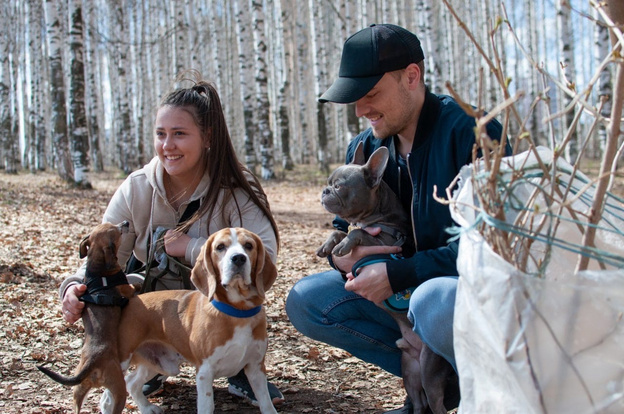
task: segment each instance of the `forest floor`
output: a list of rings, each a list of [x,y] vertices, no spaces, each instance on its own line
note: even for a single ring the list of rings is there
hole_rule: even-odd
[[[70,326],[62,320],[57,290],[60,282],[79,266],[78,243],[99,222],[110,197],[122,180],[120,175],[112,173],[91,174],[93,190],[83,191],[70,188],[54,175],[46,173],[34,175],[25,172],[14,176],[0,175],[0,412],[7,414],[41,413],[56,414],[72,412],[72,390],[52,381],[37,370],[36,365],[45,363],[64,374],[72,373],[78,362],[83,339],[82,321]],[[284,311],[285,298],[293,284],[306,275],[327,269],[326,261],[317,257],[314,253],[330,232],[332,216],[322,209],[319,196],[327,178],[307,168],[299,167],[274,181],[263,183],[280,230],[281,246],[278,261],[278,279],[267,298],[269,346],[266,362],[269,377],[284,393],[286,402],[277,410],[281,413],[379,413],[402,405],[405,396],[401,380],[342,351],[305,338],[292,327]],[[181,375],[168,380],[162,393],[152,399],[168,412],[195,413],[196,395],[194,369],[184,366]],[[227,393],[226,379],[215,381],[216,413],[259,413],[258,409]],[[98,413],[99,390],[89,396],[83,406],[83,413]],[[132,400],[128,399],[126,413],[138,413]]]
[[[0,174],[0,412],[8,414],[59,414],[72,412],[72,390],[52,381],[37,370],[36,365],[45,363],[64,374],[71,373],[78,362],[83,339],[82,321],[70,326],[61,319],[57,290],[59,283],[79,266],[78,245],[83,236],[99,223],[109,199],[122,180],[118,173],[91,174],[93,190],[83,191],[67,187],[55,175],[22,173],[11,176]],[[379,413],[402,405],[405,397],[401,380],[340,350],[311,340],[298,333],[289,322],[284,310],[285,299],[292,285],[305,276],[328,268],[325,260],[317,257],[314,252],[330,233],[332,216],[321,208],[319,196],[327,178],[308,167],[298,167],[295,171],[283,174],[274,181],[263,183],[280,230],[281,248],[278,260],[279,278],[267,296],[267,309],[269,332],[269,349],[266,360],[269,379],[285,393],[286,402],[277,410],[281,413]],[[196,395],[194,369],[184,366],[180,375],[169,379],[162,393],[152,399],[168,412],[195,413]],[[226,379],[215,381],[216,413],[257,413],[258,409],[227,393]],[[83,413],[97,413],[100,391],[90,394],[83,407]],[[619,176],[614,193],[624,195],[624,180]],[[136,405],[128,398],[126,413],[137,413]]]

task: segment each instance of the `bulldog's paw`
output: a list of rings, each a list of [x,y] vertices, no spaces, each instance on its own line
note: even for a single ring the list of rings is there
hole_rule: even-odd
[[[316,252],[317,256],[322,257],[326,257],[333,253],[335,246],[339,244],[347,235],[347,233],[337,230],[332,233],[321,247]]]

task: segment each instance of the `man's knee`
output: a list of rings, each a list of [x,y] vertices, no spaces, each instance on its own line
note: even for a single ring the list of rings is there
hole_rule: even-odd
[[[410,308],[407,316],[414,324],[414,330],[428,346],[438,354],[443,356],[454,365],[453,338],[453,323],[455,299],[457,284],[457,277],[440,277],[428,281],[419,286],[414,292],[410,300]]]

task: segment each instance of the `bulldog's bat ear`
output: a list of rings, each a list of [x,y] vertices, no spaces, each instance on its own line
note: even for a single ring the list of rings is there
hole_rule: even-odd
[[[381,181],[388,162],[389,156],[389,150],[385,147],[380,147],[373,153],[364,167],[369,171],[369,177],[371,181],[371,187],[376,187]]]
[[[366,161],[365,159],[362,140],[360,141],[357,146],[354,155],[353,159],[351,163],[353,164],[360,165],[364,165]]]

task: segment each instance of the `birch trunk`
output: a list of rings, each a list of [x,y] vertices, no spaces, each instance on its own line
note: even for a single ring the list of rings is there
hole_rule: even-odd
[[[294,169],[294,163],[291,156],[290,145],[291,136],[290,133],[290,119],[288,99],[290,86],[289,80],[291,76],[291,65],[289,64],[291,56],[290,51],[285,45],[293,43],[290,37],[292,34],[284,28],[285,15],[282,10],[281,4],[281,0],[274,0],[274,6],[273,19],[276,26],[275,46],[276,61],[280,63],[276,69],[277,97],[277,121],[279,132],[281,147],[281,164],[283,169],[288,171]]]
[[[115,59],[112,63],[111,70],[115,77],[112,83],[113,102],[115,118],[115,133],[118,140],[117,144],[118,166],[123,170],[125,174],[130,174],[134,169],[138,167],[136,146],[134,144],[131,123],[131,118],[129,100],[129,89],[127,83],[127,75],[126,68],[129,67],[127,59],[128,46],[122,41],[129,38],[128,33],[127,25],[124,19],[123,3],[119,0],[115,0],[108,3],[111,17],[111,27],[115,28],[115,38],[118,40],[114,43]]]
[[[557,0],[557,15],[559,32],[558,35],[559,46],[561,54],[560,70],[562,82],[567,85],[569,89],[576,91],[576,73],[574,60],[573,37],[571,29],[570,12],[570,8],[568,0]],[[565,155],[567,160],[573,164],[576,160],[578,149],[578,137],[576,132],[572,132],[572,137],[566,147]],[[572,108],[565,114],[564,123],[564,129],[560,136],[565,136],[573,121],[575,112]],[[571,103],[572,99],[568,94],[562,94],[561,101],[561,109],[565,108]]]
[[[39,2],[36,6],[32,1],[28,5],[29,60],[30,76],[30,83],[28,86],[31,91],[31,101],[29,105],[28,116],[29,139],[30,141],[28,148],[28,165],[31,172],[33,173],[44,170],[46,166],[45,140],[46,134],[45,123],[43,113],[42,97],[45,97],[45,92],[41,86],[44,72],[41,51],[44,46],[43,38],[41,34],[43,29],[43,12]]]
[[[86,174],[88,167],[88,156],[89,146],[86,115],[84,99],[85,95],[85,85],[83,51],[83,25],[82,2],[78,0],[69,0],[69,28],[70,85],[69,90],[70,99],[69,120],[70,132],[69,134],[75,185],[82,188],[92,188]]]
[[[418,35],[424,50],[425,58],[425,80],[427,85],[433,93],[439,94],[443,92],[442,86],[442,82],[440,78],[440,68],[437,60],[442,56],[438,54],[439,49],[438,42],[438,37],[434,35],[432,27],[434,16],[432,12],[431,0],[420,0],[417,2],[418,26]]]
[[[539,61],[537,32],[538,17],[536,16],[534,4],[532,0],[525,1],[525,6],[531,6],[525,9],[527,12],[528,35],[527,48],[528,53],[537,61]],[[540,119],[538,105],[530,115],[528,129],[536,145],[545,144],[544,140],[540,139],[539,132]],[[528,76],[528,90],[533,98],[537,94],[540,89],[537,76],[539,75],[535,70],[530,70]]]
[[[6,173],[17,173],[14,163],[11,159],[11,136],[12,114],[10,90],[11,90],[10,69],[10,57],[8,37],[4,36],[0,38],[0,144],[0,168],[4,169]]]
[[[255,173],[257,161],[256,161],[254,141],[255,127],[253,120],[253,98],[250,91],[251,87],[248,83],[246,74],[249,72],[247,52],[247,47],[251,42],[247,28],[250,21],[248,13],[248,8],[246,2],[240,5],[241,0],[236,0],[233,2],[236,25],[236,30],[238,49],[238,63],[240,87],[240,93],[243,110],[244,132],[244,161],[248,169]]]
[[[601,64],[608,56],[610,52],[610,48],[609,31],[601,15],[594,8],[594,16],[597,20],[594,30],[594,56],[597,66]],[[605,117],[609,117],[611,113],[612,101],[612,77],[610,67],[608,66],[601,71],[598,84],[598,96],[599,100],[598,107],[602,104],[602,108],[600,114]],[[598,152],[602,154],[605,148],[607,137],[607,128],[603,123],[599,123],[598,128]]]
[[[49,69],[50,73],[52,140],[56,166],[59,176],[64,180],[73,184],[73,174],[71,157],[68,139],[66,117],[67,118],[65,89],[63,68],[62,64],[61,35],[60,31],[63,26],[60,21],[58,13],[59,7],[54,0],[44,0],[44,9],[46,24],[46,37],[47,37]]]
[[[315,82],[314,85],[316,105],[317,137],[318,137],[317,146],[317,161],[321,172],[329,173],[329,161],[327,155],[327,141],[328,133],[326,121],[326,114],[325,105],[317,101],[324,89],[324,80],[326,76],[322,62],[325,55],[325,46],[322,39],[320,27],[323,20],[322,15],[322,7],[313,0],[309,0],[308,4],[310,16],[311,43],[312,49],[317,52],[312,54],[312,63]]]
[[[268,180],[275,178],[273,154],[273,135],[270,123],[270,105],[268,91],[268,84],[266,58],[267,54],[267,48],[264,30],[264,14],[261,0],[251,0],[249,3],[252,13],[253,41],[254,49],[256,100],[256,110],[257,128],[260,141],[261,171],[261,179]]]
[[[92,34],[87,31],[85,34],[85,69],[86,103],[87,125],[89,144],[89,150],[91,165],[95,172],[103,171],[104,167],[102,152],[100,145],[100,120],[99,115],[102,111],[100,110],[101,82],[99,75],[99,55],[96,51],[97,43]],[[85,12],[87,27],[96,27],[97,23],[94,18],[96,15],[93,2],[85,2]]]

